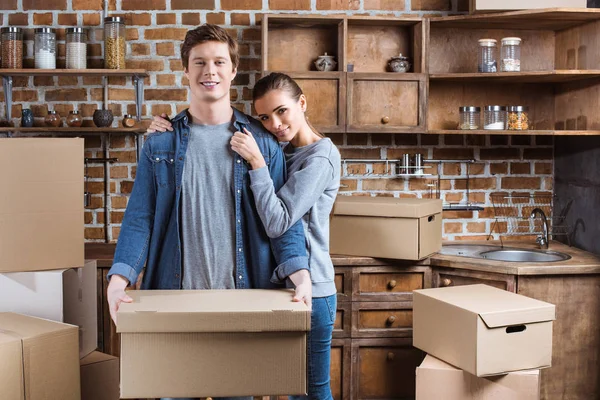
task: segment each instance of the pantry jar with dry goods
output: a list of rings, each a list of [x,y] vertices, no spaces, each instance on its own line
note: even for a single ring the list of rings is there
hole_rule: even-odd
[[[86,69],[87,65],[87,54],[86,33],[84,29],[85,28],[77,27],[66,29],[66,69]]]
[[[34,49],[35,68],[40,69],[56,69],[56,34],[54,28],[35,28]]]
[[[1,68],[19,69],[22,68],[23,54],[23,33],[21,28],[15,27],[5,27],[0,30],[1,45],[2,49],[1,53],[2,59]]]
[[[459,129],[464,130],[475,130],[480,128],[481,115],[481,111],[480,107],[472,106],[465,106],[463,107],[459,107],[460,119]]]
[[[494,39],[480,39],[479,41],[478,68],[478,72],[491,73],[497,72],[497,41]]]
[[[508,106],[508,130],[527,130],[530,128],[529,115],[529,110],[527,106]]]
[[[489,130],[506,130],[507,106],[491,105],[484,107],[484,129]]]
[[[107,69],[125,69],[125,55],[126,51],[125,34],[125,28],[124,19],[121,17],[106,17],[104,20],[104,64]]]
[[[506,37],[501,40],[501,70],[504,72],[516,72],[520,71],[521,55],[521,38],[515,37]]]

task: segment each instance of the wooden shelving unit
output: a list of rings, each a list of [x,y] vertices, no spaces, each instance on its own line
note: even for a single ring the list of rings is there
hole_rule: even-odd
[[[450,129],[446,130],[428,130],[426,134],[433,134],[448,135],[459,134],[502,135],[536,135],[559,136],[557,135],[566,136],[598,135],[600,135],[600,130],[482,130],[469,130]]]
[[[430,81],[470,82],[476,82],[480,84],[489,82],[494,83],[560,83],[584,80],[589,79],[600,79],[600,70],[556,70],[552,71],[536,71],[514,72],[480,73],[447,73],[431,74],[429,77]]]
[[[145,129],[141,128],[108,128],[86,127],[72,128],[74,127],[60,127],[56,128],[50,127],[0,127],[0,133],[42,133],[81,136],[107,133],[114,134],[145,134]]]
[[[21,76],[105,76],[109,77],[113,76],[128,76],[147,77],[148,75],[147,71],[142,69],[119,69],[115,70],[109,69],[34,69],[30,68],[28,69],[0,69],[0,76],[14,77]]]

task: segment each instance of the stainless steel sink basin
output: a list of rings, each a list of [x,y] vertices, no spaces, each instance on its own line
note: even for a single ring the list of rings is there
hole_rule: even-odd
[[[551,262],[564,261],[569,259],[572,257],[563,253],[551,251],[521,250],[523,249],[502,249],[498,250],[487,251],[480,253],[481,257],[486,259],[511,262]]]
[[[504,248],[496,245],[480,244],[449,244],[442,247],[440,254],[484,259],[498,261],[531,263],[540,262],[556,262],[568,260],[572,257],[567,254],[554,251],[542,250],[532,250],[513,248]]]

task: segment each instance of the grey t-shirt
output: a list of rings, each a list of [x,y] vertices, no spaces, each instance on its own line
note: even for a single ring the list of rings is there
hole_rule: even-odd
[[[229,143],[234,131],[231,122],[214,126],[192,124],[184,166],[180,212],[183,261],[182,289],[234,289],[235,251],[235,219],[233,215],[235,209],[234,190],[234,156]]]

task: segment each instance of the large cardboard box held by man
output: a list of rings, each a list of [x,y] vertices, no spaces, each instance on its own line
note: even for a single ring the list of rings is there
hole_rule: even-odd
[[[119,391],[119,358],[99,352],[95,351],[80,360],[81,390],[81,396],[82,400],[119,400],[120,396]]]
[[[497,376],[483,377],[477,377],[467,372],[454,367],[428,354],[416,371],[416,400],[486,400],[490,399],[505,400],[540,400],[540,369],[513,372]]]
[[[586,0],[469,0],[469,9],[471,14],[476,13],[503,12],[510,11],[556,8],[580,8],[585,9],[587,5]]]
[[[78,267],[84,265],[84,138],[16,138],[0,140],[0,188],[0,272],[15,272],[60,269]]]
[[[555,305],[485,285],[474,285],[417,290],[413,292],[413,345],[418,348],[442,360],[479,377],[500,374],[519,370],[545,368],[551,366],[552,348],[552,327],[555,316]]]
[[[293,395],[306,393],[306,345],[307,333],[310,329],[310,312],[304,303],[292,302],[293,291],[288,290],[254,290],[142,291],[129,291],[134,303],[122,303],[117,315],[117,329],[121,338],[121,398],[190,397],[221,397],[259,395]]]
[[[330,253],[337,254],[411,260],[420,260],[440,250],[442,243],[442,202],[438,199],[411,199],[380,197],[350,196],[338,196],[333,209],[333,214],[330,225]]]
[[[6,273],[0,273],[0,312],[12,312],[80,326],[79,342],[79,353],[81,358],[89,354],[97,348],[97,272],[95,259],[85,262],[84,267],[49,271]]]
[[[0,313],[0,400],[43,400],[50,399],[73,400],[80,400],[80,381],[78,347],[78,328],[74,326],[38,318],[11,313]]]

